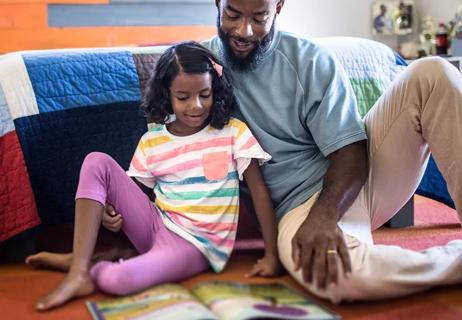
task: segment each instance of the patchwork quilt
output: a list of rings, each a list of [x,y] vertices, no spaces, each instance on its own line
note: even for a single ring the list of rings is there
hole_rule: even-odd
[[[86,154],[93,151],[101,151],[112,155],[122,166],[127,167],[139,139],[146,130],[146,120],[139,110],[141,91],[163,47],[147,48],[36,51],[12,53],[0,57],[0,242],[38,224],[55,224],[73,222],[74,196],[78,180],[79,169]]]
[[[110,154],[126,169],[140,137],[146,131],[147,123],[139,108],[142,90],[164,47],[62,50],[34,51],[12,53],[0,56],[0,242],[38,224],[58,224],[73,222],[74,198],[81,164],[85,156],[92,151],[100,151]],[[360,114],[364,116],[394,77],[402,71],[405,63],[387,47],[376,42],[354,38],[324,38],[317,41],[335,52],[347,72],[358,100]],[[430,171],[438,170],[429,166]]]

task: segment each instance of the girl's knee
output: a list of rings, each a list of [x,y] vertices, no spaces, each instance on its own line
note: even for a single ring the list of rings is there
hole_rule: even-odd
[[[82,170],[88,171],[88,170],[92,171],[99,170],[106,168],[116,161],[110,156],[104,153],[98,152],[91,152],[86,156],[82,165]]]
[[[101,152],[91,152],[85,157],[84,162],[86,164],[99,164],[103,163],[110,162],[114,161],[111,156]]]
[[[96,264],[92,270],[91,275],[96,285],[101,291],[114,295],[125,295],[133,293],[140,289],[134,286],[134,281],[132,281],[129,272],[123,268],[121,268],[119,263],[114,262],[110,262],[104,261]]]

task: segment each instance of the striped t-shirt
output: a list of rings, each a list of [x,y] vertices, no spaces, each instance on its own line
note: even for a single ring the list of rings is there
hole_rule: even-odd
[[[204,254],[215,271],[221,271],[228,260],[234,245],[238,220],[239,204],[239,181],[253,158],[259,159],[261,164],[271,158],[260,146],[246,125],[238,119],[232,119],[221,131],[209,125],[197,133],[187,136],[175,136],[168,131],[165,125],[154,125],[140,140],[127,173],[148,187],[153,188],[156,197],[155,204],[159,211],[166,227],[193,244]]]

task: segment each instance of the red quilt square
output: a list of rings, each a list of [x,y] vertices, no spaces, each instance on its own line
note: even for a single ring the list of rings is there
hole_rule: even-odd
[[[40,222],[32,190],[23,155],[16,132],[14,131],[0,137],[0,241],[3,241],[21,232],[38,225]]]

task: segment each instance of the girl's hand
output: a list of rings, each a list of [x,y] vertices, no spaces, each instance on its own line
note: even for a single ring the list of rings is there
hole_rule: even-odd
[[[259,276],[264,277],[271,277],[279,275],[282,269],[282,266],[277,255],[273,254],[265,254],[265,256],[257,261],[253,266],[252,269],[246,276],[247,277]]]
[[[114,209],[110,204],[106,204],[104,212],[102,219],[102,225],[107,229],[113,232],[118,232],[122,228],[123,222],[122,217],[120,214],[116,213]]]

